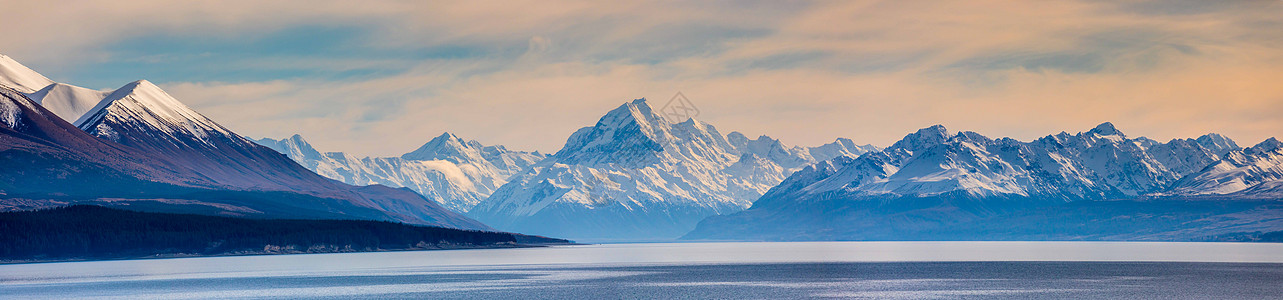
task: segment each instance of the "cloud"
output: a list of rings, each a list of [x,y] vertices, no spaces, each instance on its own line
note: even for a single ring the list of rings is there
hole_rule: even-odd
[[[60,80],[65,77],[123,84],[141,73],[199,111],[244,135],[279,137],[299,132],[324,150],[393,156],[413,149],[443,131],[516,148],[556,151],[575,128],[592,125],[601,114],[629,99],[647,97],[657,106],[680,90],[703,110],[701,118],[727,131],[772,135],[792,144],[814,145],[842,136],[884,146],[918,128],[940,123],[955,129],[1028,139],[1055,132],[1084,130],[1104,121],[1113,121],[1130,134],[1162,139],[1194,136],[1211,131],[1225,133],[1248,144],[1280,133],[1283,122],[1283,90],[1275,81],[1283,76],[1283,35],[1277,1],[1206,2],[1098,1],[1013,2],[1009,1],[843,1],[732,3],[700,2],[619,3],[586,1],[450,2],[437,3],[376,1],[354,6],[344,1],[194,1],[182,6],[148,1],[79,1],[74,4],[19,3],[16,9],[29,12],[5,21],[29,26],[0,26],[0,49]]]

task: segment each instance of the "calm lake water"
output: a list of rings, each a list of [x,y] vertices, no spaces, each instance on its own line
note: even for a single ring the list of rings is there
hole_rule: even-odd
[[[912,298],[1175,298],[1266,299],[1283,297],[1283,244],[1059,242],[798,242],[790,243],[711,243],[615,244],[538,248],[222,257],[0,265],[0,299],[42,298],[149,299],[226,298],[479,298],[488,299],[577,298],[600,299],[627,298]]]

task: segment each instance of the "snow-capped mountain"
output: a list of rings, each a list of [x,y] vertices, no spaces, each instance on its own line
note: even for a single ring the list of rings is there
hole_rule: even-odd
[[[341,152],[318,152],[298,134],[283,140],[261,139],[257,142],[284,154],[309,169],[323,176],[353,185],[367,185],[378,184],[395,187],[406,187],[430,199],[437,200],[444,206],[458,212],[466,212],[506,182],[508,178],[547,156],[538,152],[511,151],[502,146],[485,146],[475,141],[466,141],[448,132],[435,138],[416,150],[399,157],[373,157],[357,158]]]
[[[1232,195],[1238,197],[1283,199],[1283,163],[1283,143],[1275,138],[1271,138],[1254,146],[1244,149],[1232,151],[1224,156],[1224,158],[1182,179],[1173,186],[1169,192],[1175,195]]]
[[[1246,189],[1244,184],[1227,181],[1226,177],[1241,177],[1270,182],[1274,157],[1260,149],[1271,149],[1268,145],[1239,150],[1233,141],[1216,134],[1208,134],[1196,139],[1177,139],[1163,143],[1144,138],[1129,138],[1110,123],[1104,123],[1088,131],[1076,134],[1060,133],[1024,143],[1010,138],[992,139],[973,132],[953,133],[938,125],[919,130],[884,150],[865,154],[855,158],[842,157],[803,168],[765,194],[747,211],[729,216],[709,218],[686,238],[787,238],[794,235],[803,239],[859,238],[891,233],[884,230],[903,230],[909,232],[960,220],[975,220],[1001,214],[1080,201],[1132,199],[1142,196],[1162,196],[1172,186],[1189,186],[1192,190],[1209,191],[1208,186],[1228,182],[1220,190],[1228,192]],[[1202,169],[1204,181],[1189,178]],[[906,228],[895,229],[897,223],[909,222]],[[826,231],[831,232],[817,237],[810,235]],[[879,226],[874,220],[890,222]],[[1178,188],[1179,193],[1192,194]]]
[[[209,181],[190,177],[183,170],[164,164],[156,164],[147,156],[124,147],[95,138],[64,121],[9,86],[0,85],[0,166],[0,200],[0,208],[35,204],[30,200],[49,196],[60,197],[74,196],[86,193],[118,193],[120,187],[144,185],[172,187],[186,187],[213,184]]]
[[[746,208],[759,196],[801,166],[814,162],[814,156],[826,157],[863,153],[872,146],[857,147],[847,139],[817,148],[788,147],[769,137],[750,139],[739,133],[724,135],[711,125],[691,119],[675,124],[654,112],[643,98],[626,103],[609,112],[594,125],[576,131],[560,151],[517,175],[469,212],[470,216],[501,229],[532,234],[595,239],[643,239],[674,238],[691,229],[699,220],[711,215],[732,213]]]
[[[6,86],[24,94],[28,98],[68,122],[74,122],[81,116],[90,110],[110,93],[61,83],[57,83],[17,62],[7,56],[0,54],[0,85]]]
[[[54,81],[19,63],[8,56],[0,54],[0,84],[24,94],[35,92],[54,83]]]
[[[194,111],[149,82],[136,81],[105,95],[55,83],[6,57],[0,57],[0,87],[5,93],[0,105],[0,117],[5,125],[2,138],[5,163],[0,175],[6,182],[0,185],[0,206],[12,208],[44,206],[86,202],[128,205],[137,209],[201,213],[286,217],[374,219],[472,229],[489,229],[484,225],[443,208],[412,191],[381,186],[353,187],[319,176],[276,152],[253,143]],[[45,106],[67,109],[61,112],[52,111]],[[42,97],[43,103],[35,102],[31,96]],[[88,110],[83,109],[88,102],[96,102]],[[79,110],[85,110],[73,120]]]

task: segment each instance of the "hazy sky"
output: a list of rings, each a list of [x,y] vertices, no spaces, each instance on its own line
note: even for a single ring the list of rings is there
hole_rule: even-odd
[[[447,131],[488,144],[504,144],[517,149],[556,151],[576,128],[592,125],[604,113],[628,100],[645,97],[658,108],[679,90],[701,109],[701,119],[724,131],[776,137],[791,145],[818,145],[842,136],[884,147],[912,131],[932,124],[1025,140],[1061,131],[1080,132],[1110,120],[1127,134],[1164,140],[1220,131],[1248,146],[1283,131],[1283,1],[840,1],[828,2],[742,1],[619,3],[615,1],[444,2],[318,1],[0,1],[6,12],[0,31],[0,50],[57,81],[98,89],[113,89],[138,78],[151,80],[203,114],[246,136],[280,138],[299,132],[322,151],[345,151],[360,155],[400,155]]]

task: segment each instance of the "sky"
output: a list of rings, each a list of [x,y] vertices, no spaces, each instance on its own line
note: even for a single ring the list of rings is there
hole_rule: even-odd
[[[632,99],[645,98],[658,109],[679,91],[700,109],[698,119],[716,125],[720,131],[773,136],[790,145],[815,146],[844,136],[861,144],[888,145],[919,128],[941,123],[950,129],[1028,140],[1063,131],[1080,133],[1108,120],[1129,135],[1164,140],[1220,132],[1247,146],[1283,133],[1283,1],[542,1],[359,1],[295,0],[273,1],[160,1],[138,0],[28,1],[0,0],[7,13],[0,28],[0,51],[57,81],[97,89],[113,89],[140,78],[150,80],[198,111],[244,136],[283,138],[298,132],[321,151],[342,151],[357,155],[392,156],[408,152],[444,132],[514,149],[556,152],[575,129],[593,125],[604,113]]]

